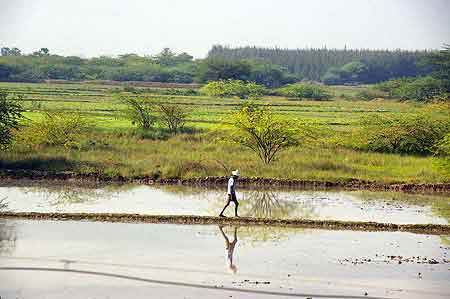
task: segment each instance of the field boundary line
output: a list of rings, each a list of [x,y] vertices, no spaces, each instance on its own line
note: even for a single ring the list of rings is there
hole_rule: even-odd
[[[310,228],[333,230],[375,231],[382,231],[395,232],[395,231],[425,234],[441,235],[450,234],[450,225],[436,224],[401,224],[370,222],[347,221],[331,220],[287,219],[273,219],[242,217],[234,218],[211,216],[179,215],[152,215],[138,214],[116,213],[53,213],[31,212],[1,212],[0,219],[50,220],[57,221],[82,221],[105,222],[134,223],[158,223],[175,224],[198,225],[228,225],[251,226],[274,226],[287,227]]]

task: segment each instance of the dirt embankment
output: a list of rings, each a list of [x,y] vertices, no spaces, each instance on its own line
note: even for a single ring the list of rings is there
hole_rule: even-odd
[[[442,235],[450,234],[450,225],[428,224],[399,224],[368,222],[341,221],[333,220],[282,219],[271,219],[240,217],[238,218],[228,218],[209,216],[179,215],[151,215],[131,214],[109,213],[48,213],[26,212],[4,212],[0,214],[0,218],[38,220],[52,220],[63,221],[65,220],[78,221],[82,220],[87,221],[112,222],[133,223],[161,223],[199,225],[215,225],[266,226],[296,227],[303,228],[314,228],[332,230],[378,231],[398,231]]]
[[[387,191],[404,192],[439,193],[450,193],[450,183],[410,183],[388,184],[359,180],[355,179],[341,182],[304,180],[271,178],[243,177],[238,180],[240,186],[272,188],[315,189],[323,190],[330,189],[357,190]],[[22,170],[0,170],[0,182],[6,183],[16,181],[66,181],[100,183],[128,183],[152,185],[156,184],[165,185],[216,186],[226,186],[228,177],[212,177],[181,179],[155,179],[151,177],[137,177],[129,178],[120,176],[114,177],[110,177],[94,174],[80,174],[73,172],[53,172]]]

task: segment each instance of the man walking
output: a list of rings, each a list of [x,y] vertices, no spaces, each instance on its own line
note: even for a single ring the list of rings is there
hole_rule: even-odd
[[[235,170],[231,172],[233,173],[232,174],[228,181],[227,196],[227,202],[223,209],[219,215],[221,217],[225,217],[223,214],[226,209],[230,204],[232,200],[235,206],[235,217],[239,217],[238,214],[238,203],[236,195],[236,182],[240,175],[239,170]]]

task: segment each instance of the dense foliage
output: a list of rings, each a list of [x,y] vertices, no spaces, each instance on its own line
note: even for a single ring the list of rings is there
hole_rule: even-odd
[[[380,152],[407,154],[413,154],[424,155],[433,153],[435,144],[441,140],[444,136],[450,132],[450,119],[439,119],[428,113],[423,112],[417,115],[394,116],[383,116],[377,115],[373,116],[369,116],[364,120],[361,132],[365,146],[368,150]]]
[[[191,83],[195,81],[202,83],[212,81],[231,79],[248,81],[252,81],[267,87],[279,87],[286,84],[296,82],[298,77],[288,72],[285,68],[266,61],[247,60],[237,61],[232,61],[221,59],[215,59],[193,60],[193,57],[186,53],[176,54],[167,48],[157,55],[153,56],[141,56],[134,54],[121,55],[115,58],[103,56],[86,59],[74,56],[65,57],[51,54],[47,48],[43,48],[28,55],[22,55],[20,49],[3,47],[0,59],[0,81],[35,82],[46,80],[103,80],[126,81],[144,81],[184,83]]]
[[[102,56],[86,59],[74,56],[66,57],[52,54],[47,48],[42,48],[28,55],[24,55],[19,48],[1,48],[0,67],[0,81],[35,82],[50,79],[75,80],[153,81],[160,82],[190,83],[195,81],[200,83],[231,79],[255,82],[270,88],[276,88],[302,80],[321,80],[327,84],[350,84],[375,83],[394,78],[419,76],[432,72],[441,79],[449,81],[448,74],[448,49],[440,52],[413,51],[311,49],[302,49],[292,50],[249,47],[233,49],[215,45],[210,51],[207,58],[194,60],[192,56],[184,52],[177,54],[167,48],[157,55],[151,56],[141,56],[134,54],[126,54],[115,57]]]
[[[193,57],[186,53],[176,54],[168,49],[164,49],[161,53],[155,56],[139,56],[135,54],[129,54],[121,55],[117,58],[102,56],[88,59],[72,56],[67,57],[49,54],[48,49],[44,48],[30,55],[21,55],[19,51],[16,55],[12,55],[3,48],[2,53],[9,53],[0,57],[0,81],[34,82],[49,79],[78,80],[106,80],[129,81],[148,81],[165,82],[192,83],[196,70],[196,65],[193,60]]]
[[[266,88],[253,82],[244,82],[246,81],[228,79],[228,80],[211,81],[203,86],[199,91],[200,93],[208,96],[221,97],[232,97],[236,96],[242,99],[258,97],[266,93]]]
[[[23,109],[19,102],[15,99],[11,99],[10,95],[6,91],[0,90],[0,148],[4,148],[8,146],[12,139],[12,130],[17,129],[19,125],[19,120],[23,117],[22,115]]]
[[[278,65],[286,67],[288,71],[295,74],[301,78],[318,81],[322,79],[327,83],[333,84],[352,83],[371,83],[383,81],[392,78],[411,76],[415,76],[429,72],[430,68],[426,66],[422,67],[418,66],[418,62],[423,58],[428,56],[430,53],[426,51],[404,51],[398,50],[394,51],[382,50],[351,50],[345,49],[341,50],[333,49],[290,49],[268,48],[249,47],[235,48],[229,48],[218,45],[213,47],[209,52],[208,58],[219,58],[234,61],[238,61],[248,59],[260,59]]]
[[[425,101],[433,99],[433,98],[446,92],[446,88],[441,80],[428,76],[424,77],[414,78],[407,78],[395,79],[387,81],[378,84],[373,88],[387,93],[389,97],[393,98],[397,98],[407,100],[412,100]]]
[[[195,79],[199,82],[205,82],[231,79],[235,80],[252,81],[270,88],[275,88],[280,86],[298,81],[299,77],[288,72],[286,68],[280,66],[263,60],[244,60],[234,61],[218,58],[209,58],[204,60],[199,63],[198,71]]]
[[[444,45],[443,49],[439,52],[433,53],[424,60],[423,64],[431,66],[433,71],[431,75],[435,78],[442,81],[444,86],[446,87],[447,91],[450,91],[450,45]]]
[[[331,98],[331,96],[324,87],[317,84],[311,83],[298,83],[296,84],[290,84],[276,90],[275,94],[288,97],[290,98],[305,99],[326,100]]]
[[[44,116],[43,120],[33,122],[22,130],[18,136],[17,142],[22,145],[32,148],[38,148],[41,146],[62,146],[68,148],[81,148],[86,134],[91,128],[91,124],[83,117],[77,113],[70,114],[61,112],[46,112]]]

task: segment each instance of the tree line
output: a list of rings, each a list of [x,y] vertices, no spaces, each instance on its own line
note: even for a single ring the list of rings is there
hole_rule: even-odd
[[[318,81],[323,81],[328,84],[359,83],[372,83],[379,82],[393,78],[406,77],[412,77],[426,74],[431,71],[429,67],[420,62],[434,51],[377,50],[365,49],[291,49],[248,47],[231,48],[218,45],[214,45],[208,54],[208,58],[218,58],[235,61],[250,59],[261,60],[285,67],[290,72],[303,79]]]
[[[249,47],[231,48],[220,46],[213,46],[206,59],[195,59],[186,52],[175,53],[167,47],[154,56],[142,56],[135,54],[125,54],[115,57],[103,56],[85,59],[75,56],[62,56],[54,54],[47,48],[42,48],[29,54],[23,54],[21,50],[15,47],[1,47],[0,66],[0,81],[37,82],[48,79],[81,80],[147,81],[180,83],[205,82],[230,79],[254,82],[270,88],[276,88],[302,80],[321,81],[327,84],[349,84],[376,83],[394,78],[422,76],[432,72],[432,67],[424,61],[437,51],[408,51],[368,50],[304,49],[290,50],[286,49]]]
[[[153,56],[142,56],[135,54],[126,54],[115,57],[103,56],[86,59],[75,56],[62,56],[51,53],[48,48],[42,48],[25,56],[20,49],[4,47],[1,49],[0,66],[0,81],[25,82],[37,82],[50,79],[75,80],[103,80],[126,81],[143,81],[185,83],[197,82],[202,83],[213,80],[230,79],[236,79],[255,82],[270,87],[277,87],[297,81],[298,77],[290,73],[284,68],[269,62],[248,60],[236,62],[219,59],[204,59],[194,60],[192,56],[185,52],[177,54],[168,48]]]

